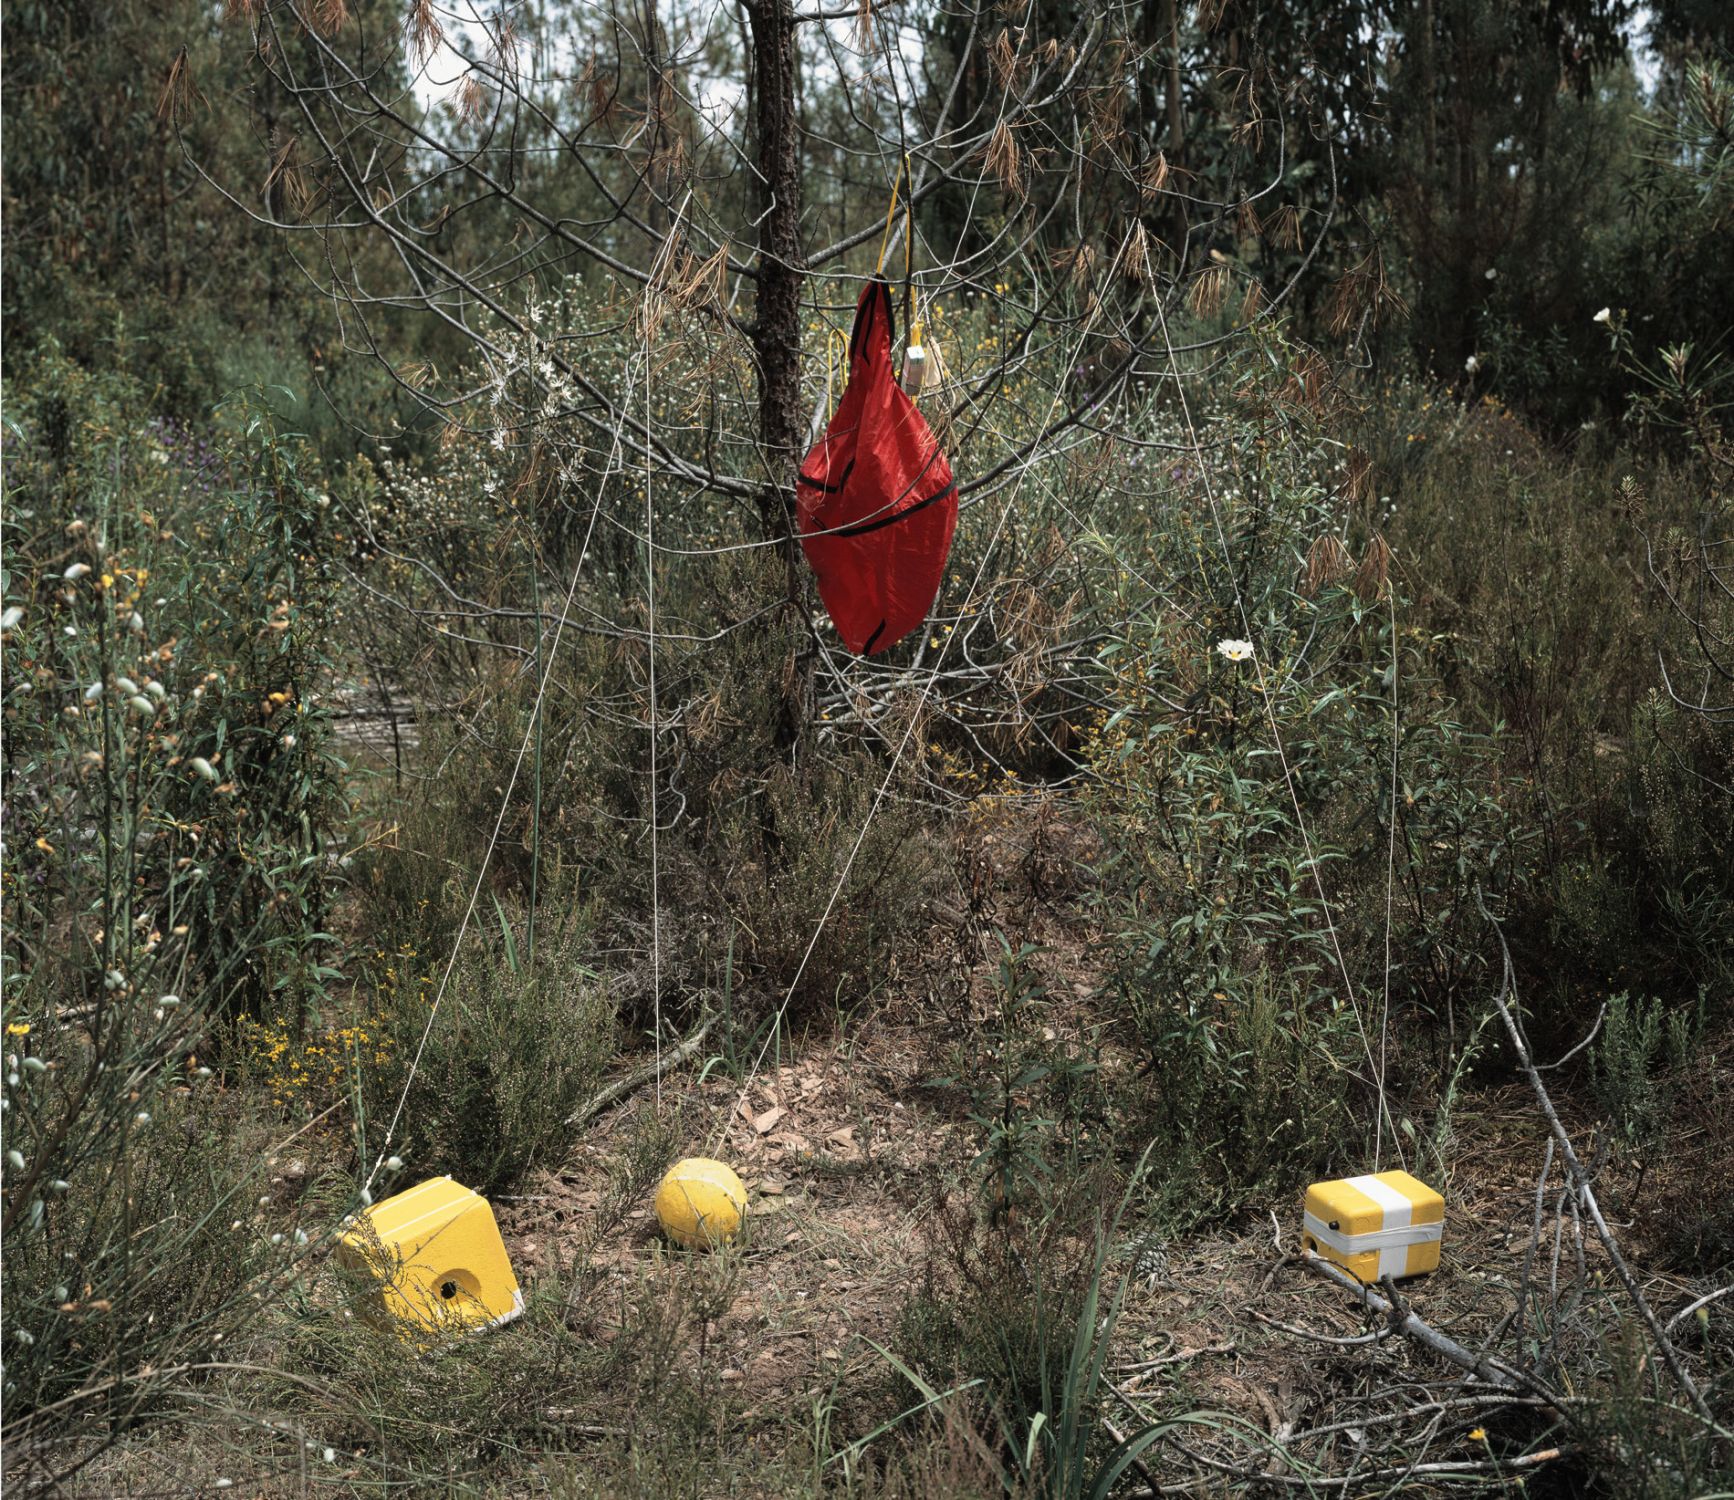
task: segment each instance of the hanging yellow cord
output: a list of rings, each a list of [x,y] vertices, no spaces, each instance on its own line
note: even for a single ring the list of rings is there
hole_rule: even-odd
[[[889,239],[898,205],[898,194],[899,188],[910,169],[910,160],[907,153],[898,169],[894,182],[887,214],[887,219],[876,264],[875,275],[882,273],[885,255],[889,246]],[[906,275],[908,268],[910,252],[906,237]],[[908,209],[912,214],[912,203]],[[911,175],[910,182],[913,187]]]
[[[920,310],[920,300],[913,286],[912,253],[914,235],[913,214],[913,205],[911,201],[906,203],[906,256],[905,279],[910,291],[909,314],[909,326],[907,336],[907,346],[919,349],[923,343],[923,334]]]
[[[906,152],[895,177],[880,249],[876,263],[875,275],[882,274],[884,261],[899,202],[899,188],[907,180],[909,190],[904,199],[906,221],[905,232],[905,286],[908,291],[910,312],[907,345],[920,348],[922,344],[922,330],[918,302],[912,287],[912,266],[914,233],[913,214],[913,173],[910,157]]]
[[[841,369],[847,376],[849,353],[849,337],[839,329],[832,328],[827,335],[826,398],[827,410],[827,423],[835,413],[836,405],[833,393],[834,370],[837,366],[835,358],[839,343],[842,347]]]

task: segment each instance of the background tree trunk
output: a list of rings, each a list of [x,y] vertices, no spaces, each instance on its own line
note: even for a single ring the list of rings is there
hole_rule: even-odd
[[[766,473],[758,504],[765,536],[780,539],[792,615],[799,619],[805,578],[800,566],[794,511],[794,478],[804,432],[800,396],[801,323],[799,298],[805,267],[800,235],[801,191],[795,10],[789,0],[749,0],[746,6],[752,45],[754,118],[760,234],[753,343],[759,378],[759,440]],[[798,646],[786,680],[779,744],[795,744],[806,721],[805,707],[810,685],[810,658]]]

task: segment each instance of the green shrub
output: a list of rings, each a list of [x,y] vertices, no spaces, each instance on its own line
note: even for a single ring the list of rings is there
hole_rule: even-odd
[[[1608,1115],[1618,1136],[1631,1145],[1645,1148],[1655,1143],[1670,1109],[1673,1076],[1682,1073],[1688,1065],[1702,1016],[1671,1008],[1661,1001],[1638,998],[1622,993],[1609,997],[1600,1035],[1591,1050],[1592,1074],[1597,1099]]]
[[[384,1066],[364,1070],[366,1117],[376,1144],[401,1106],[401,1121],[391,1147],[421,1175],[449,1174],[486,1195],[511,1190],[534,1167],[557,1163],[576,1136],[569,1118],[593,1096],[616,1049],[615,1008],[605,984],[590,964],[585,924],[579,919],[548,935],[532,963],[523,948],[525,933],[497,909],[478,914],[458,953],[436,1013],[432,1008],[439,984],[405,985],[389,998],[383,1022],[391,1041]]]
[[[326,707],[336,584],[324,554],[324,511],[297,444],[242,403],[208,436],[147,418],[143,394],[122,374],[94,375],[50,354],[8,400],[16,439],[8,454],[7,600],[22,616],[8,633],[6,789],[15,835],[8,848],[8,938],[31,982],[62,997],[91,999],[103,974],[117,970],[139,989],[150,969],[175,993],[215,985],[229,1009],[294,1014],[317,1002],[331,974],[327,922],[337,869],[335,828],[347,810]]]
[[[1172,1157],[1211,1185],[1211,1207],[1234,1207],[1259,1190],[1293,1185],[1371,1141],[1382,1067],[1388,1071],[1389,1131],[1438,1086],[1429,1059],[1465,1044],[1468,1013],[1487,977],[1488,940],[1475,892],[1512,901],[1531,880],[1531,837],[1501,791],[1507,739],[1498,721],[1472,726],[1439,677],[1437,646],[1379,533],[1363,531],[1349,476],[1335,495],[1317,481],[1331,451],[1316,418],[1289,410],[1249,371],[1241,391],[1249,410],[1215,421],[1222,454],[1212,478],[1183,472],[1170,532],[1147,542],[1140,577],[1115,600],[1123,618],[1101,654],[1113,707],[1087,742],[1092,811],[1107,852],[1102,904],[1121,1016],[1149,1083],[1125,1099]],[[1285,444],[1262,441],[1264,402],[1288,422]],[[1276,349],[1272,364],[1281,373],[1294,356]]]
[[[1377,497],[1439,685],[1457,704],[1456,717],[1480,733],[1504,725],[1484,773],[1508,814],[1529,836],[1530,880],[1513,887],[1505,918],[1518,962],[1539,981],[1529,986],[1537,1044],[1564,1050],[1580,1040],[1586,996],[1639,983],[1671,1005],[1693,1003],[1701,985],[1725,992],[1734,926],[1734,854],[1727,788],[1734,770],[1734,737],[1725,721],[1673,702],[1661,675],[1664,662],[1684,697],[1702,669],[1693,622],[1668,599],[1701,601],[1709,633],[1725,637],[1734,617],[1699,568],[1729,534],[1725,486],[1708,455],[1673,460],[1643,451],[1615,452],[1587,439],[1567,456],[1548,448],[1492,397],[1469,406],[1431,387],[1398,378],[1365,389],[1363,410],[1351,420],[1369,493]]]
[[[165,1400],[181,1365],[213,1358],[216,1342],[281,1289],[294,1243],[288,1229],[267,1230],[249,1208],[270,1127],[222,1082],[235,1076],[225,1044],[239,1009],[301,1019],[322,1004],[334,975],[325,920],[340,872],[333,829],[346,808],[323,703],[334,586],[320,555],[321,508],[298,444],[241,404],[203,435],[152,420],[144,394],[122,369],[92,373],[48,350],[7,388],[6,555],[4,962],[5,1079],[4,1284],[8,1422],[58,1401],[57,1432],[106,1442]]]

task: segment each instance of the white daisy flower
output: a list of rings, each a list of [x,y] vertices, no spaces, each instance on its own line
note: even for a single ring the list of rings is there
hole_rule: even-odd
[[[1610,325],[1612,320],[1611,307],[1604,306],[1593,316],[1592,321],[1597,324]]]
[[[1236,663],[1250,660],[1254,654],[1254,648],[1251,642],[1241,639],[1226,639],[1219,642],[1216,648],[1220,654],[1228,660]]]

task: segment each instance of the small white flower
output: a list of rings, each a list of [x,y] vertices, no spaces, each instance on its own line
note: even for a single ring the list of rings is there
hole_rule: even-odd
[[[219,1477],[215,1482],[215,1488],[225,1490],[233,1487],[234,1481],[226,1477]]]
[[[387,1159],[385,1165],[387,1169],[392,1172],[396,1172],[402,1169],[403,1163],[401,1157],[394,1155]]]
[[[78,633],[77,627],[69,624],[63,627],[63,633],[69,637],[76,637]]]
[[[134,610],[129,617],[127,627],[132,634],[142,636],[145,632],[145,621],[140,613]]]
[[[1477,373],[1480,367],[1480,362],[1478,356],[1472,354],[1466,359],[1464,368],[1466,373],[1472,376]]]
[[[23,617],[24,611],[20,606],[15,605],[6,608],[4,612],[0,614],[0,631],[10,631],[19,624]]]
[[[1592,321],[1597,324],[1610,325],[1612,320],[1611,307],[1604,306],[1593,316]]]
[[[1493,267],[1489,267],[1485,273],[1485,280],[1492,281],[1497,279],[1498,273],[1497,269]]]
[[[1252,659],[1254,653],[1254,648],[1251,642],[1241,639],[1225,639],[1217,644],[1217,651],[1229,661],[1236,663]]]
[[[75,581],[91,573],[90,565],[82,562],[76,562],[64,570],[62,577],[68,581]]]
[[[103,690],[101,682],[91,684],[86,689],[83,696],[85,703],[94,703],[101,697]]]
[[[140,1111],[135,1116],[135,1123],[141,1127],[147,1126],[151,1123],[152,1117],[150,1113],[146,1111]]]
[[[327,1463],[334,1463],[336,1459],[336,1453],[333,1447],[327,1447],[323,1448],[322,1455],[323,1460]]]
[[[6,1156],[8,1163],[15,1169],[21,1171],[25,1169],[26,1163],[24,1156],[15,1148],[7,1149]]]

